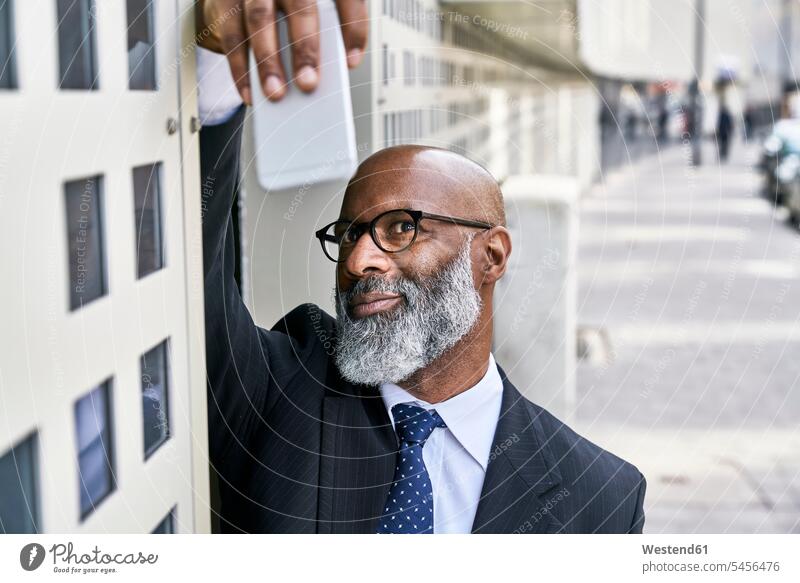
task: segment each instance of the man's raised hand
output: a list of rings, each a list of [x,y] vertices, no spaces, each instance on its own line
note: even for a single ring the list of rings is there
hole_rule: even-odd
[[[292,77],[297,87],[308,93],[317,87],[319,79],[319,21],[316,0],[198,0],[196,8],[198,46],[227,55],[232,75],[243,101],[248,104],[252,103],[248,70],[248,49],[252,48],[258,67],[258,71],[264,94],[271,100],[279,100],[286,92],[287,75],[280,58],[277,22],[277,12],[282,12],[287,20],[292,59]],[[360,63],[366,48],[368,33],[368,18],[365,0],[335,0],[339,17],[348,65],[351,69]]]

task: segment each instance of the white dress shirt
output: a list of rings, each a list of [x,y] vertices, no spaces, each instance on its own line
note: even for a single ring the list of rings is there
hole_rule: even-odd
[[[242,103],[241,99],[235,85],[226,56],[205,49],[201,47],[197,47],[196,61],[197,65],[198,95],[198,106],[200,122],[202,126],[211,126],[223,123],[232,117]]]
[[[380,392],[394,427],[394,421],[391,410],[394,405],[401,403],[410,403],[426,409],[435,409],[446,424],[447,428],[435,428],[423,447],[423,459],[431,480],[434,505],[434,533],[470,533],[478,505],[501,407],[503,386],[493,355],[490,354],[487,372],[476,385],[443,402],[431,404],[416,398],[399,386],[389,383],[381,385]]]

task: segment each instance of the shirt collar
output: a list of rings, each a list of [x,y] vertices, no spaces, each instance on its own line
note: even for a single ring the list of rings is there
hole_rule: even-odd
[[[400,403],[411,403],[427,409],[435,409],[458,442],[482,467],[486,472],[502,401],[502,381],[493,356],[490,352],[488,370],[476,385],[443,402],[432,404],[415,397],[398,385],[391,383],[385,383],[380,386],[381,396],[394,428],[394,420],[391,407]]]

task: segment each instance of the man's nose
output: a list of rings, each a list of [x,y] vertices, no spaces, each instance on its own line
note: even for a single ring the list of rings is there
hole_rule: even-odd
[[[343,265],[348,276],[354,279],[358,279],[367,275],[385,273],[391,268],[391,261],[387,253],[380,249],[373,240],[368,231],[365,231],[357,240],[343,264]]]

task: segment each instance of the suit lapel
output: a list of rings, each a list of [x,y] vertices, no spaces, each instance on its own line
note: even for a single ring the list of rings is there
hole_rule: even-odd
[[[333,533],[376,533],[378,520],[382,513],[393,477],[397,447],[397,440],[379,392],[374,388],[347,394],[325,397],[323,407],[322,456],[321,462],[318,519],[318,531]]]
[[[480,501],[472,529],[472,533],[538,533],[557,532],[563,525],[552,513],[553,503],[551,499],[555,492],[548,496],[561,482],[561,477],[546,444],[546,438],[538,420],[531,417],[525,400],[500,369],[504,384],[502,405]]]

